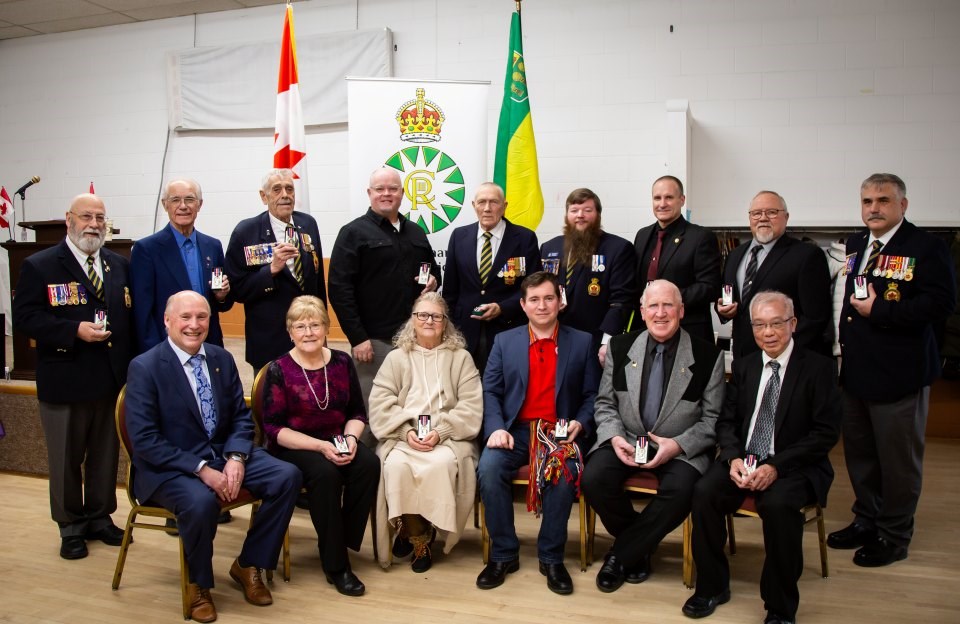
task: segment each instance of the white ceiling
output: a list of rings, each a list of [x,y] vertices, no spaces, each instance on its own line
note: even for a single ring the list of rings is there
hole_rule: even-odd
[[[6,39],[53,33],[72,31],[105,26],[268,5],[284,4],[287,0],[0,0],[0,39]]]

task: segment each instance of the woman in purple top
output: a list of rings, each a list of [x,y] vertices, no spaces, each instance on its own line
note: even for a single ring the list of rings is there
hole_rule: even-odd
[[[269,449],[278,457],[299,467],[303,475],[311,517],[318,536],[318,547],[326,578],[341,594],[358,596],[364,593],[365,586],[352,572],[346,549],[360,550],[369,512],[376,498],[381,464],[374,453],[358,441],[368,420],[356,370],[349,354],[324,347],[330,320],[322,300],[313,296],[300,296],[293,300],[286,316],[286,326],[294,345],[292,350],[268,365],[264,390],[263,423]]]

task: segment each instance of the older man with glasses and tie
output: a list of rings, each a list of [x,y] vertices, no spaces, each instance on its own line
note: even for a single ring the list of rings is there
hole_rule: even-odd
[[[51,516],[59,525],[61,540],[60,557],[74,560],[88,556],[86,540],[100,540],[111,546],[120,546],[123,532],[113,524],[110,514],[116,510],[116,486],[119,445],[112,417],[118,392],[125,382],[132,350],[131,297],[128,278],[128,262],[124,257],[103,248],[106,231],[106,212],[103,202],[93,194],[76,196],[66,214],[67,237],[60,243],[30,256],[24,261],[13,301],[13,323],[17,329],[37,342],[37,393],[49,460]]]

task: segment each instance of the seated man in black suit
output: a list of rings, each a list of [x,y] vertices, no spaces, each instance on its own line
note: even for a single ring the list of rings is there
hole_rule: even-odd
[[[761,350],[735,360],[723,411],[717,423],[719,457],[695,487],[693,501],[693,555],[697,570],[696,592],[683,606],[683,613],[692,619],[711,615],[717,606],[730,600],[728,561],[723,552],[726,535],[725,515],[736,511],[748,494],[753,494],[762,523],[766,556],[759,585],[767,613],[765,624],[794,622],[799,601],[798,580],[802,572],[803,506],[817,502],[823,506],[834,475],[827,455],[839,438],[841,411],[835,361],[795,344],[792,336],[797,326],[792,300],[779,292],[761,292],[752,298],[750,309],[754,337]]]
[[[212,566],[213,545],[221,502],[234,501],[243,486],[262,501],[255,520],[229,573],[250,603],[261,607],[272,603],[272,597],[261,577],[261,569],[274,569],[301,485],[301,472],[293,465],[270,456],[266,451],[253,445],[254,426],[234,360],[225,349],[205,343],[211,311],[207,298],[193,291],[183,291],[170,296],[164,316],[168,338],[130,363],[126,400],[127,425],[135,471],[134,490],[139,500],[154,502],[175,513],[189,570],[191,618],[200,622],[213,622],[218,616],[209,590],[214,586]]]

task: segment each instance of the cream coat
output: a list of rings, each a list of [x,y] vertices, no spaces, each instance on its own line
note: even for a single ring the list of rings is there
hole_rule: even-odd
[[[441,374],[443,402],[439,414],[431,414],[441,444],[451,449],[457,458],[458,468],[456,500],[457,531],[438,535],[444,542],[444,552],[448,553],[459,540],[475,500],[478,450],[475,440],[481,428],[483,411],[482,390],[479,374],[468,351],[464,349],[451,349],[442,344],[438,349],[439,367]],[[408,393],[412,384],[416,352],[396,349],[388,354],[374,381],[369,400],[369,422],[372,432],[379,441],[376,452],[382,464],[399,440],[405,440],[408,432],[415,429],[419,408],[405,406]],[[393,529],[389,521],[382,471],[376,506],[376,538],[380,564],[385,568],[391,564],[391,535]]]

